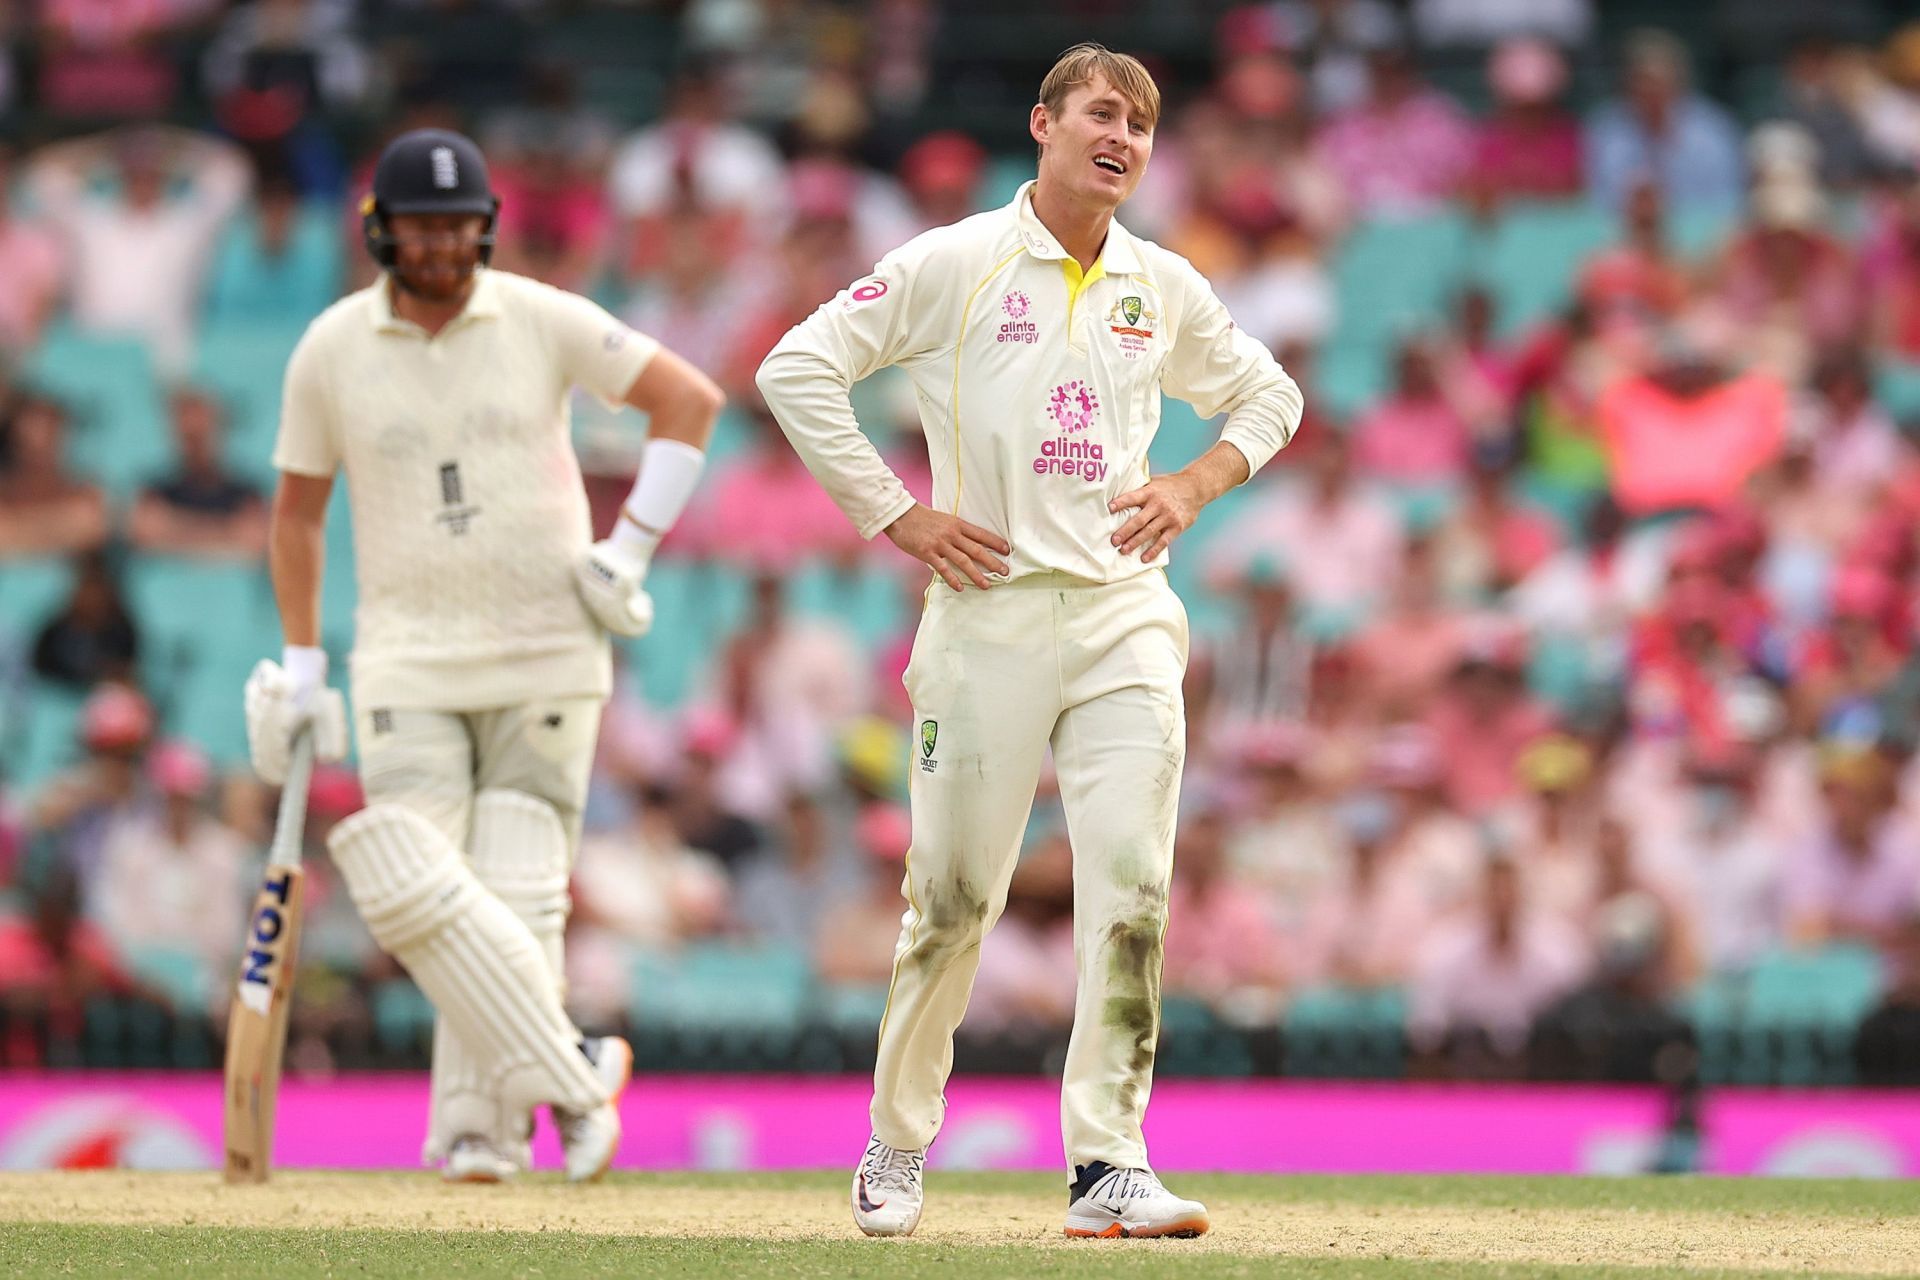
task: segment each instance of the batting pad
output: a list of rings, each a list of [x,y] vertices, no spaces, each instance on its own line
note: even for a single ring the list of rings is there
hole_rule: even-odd
[[[475,799],[467,861],[479,882],[524,922],[541,948],[554,977],[556,994],[565,1000],[563,941],[569,911],[570,845],[559,816],[550,804],[528,794],[508,789],[487,789]],[[502,1118],[503,1127],[473,1128],[487,1113],[500,1110],[481,1063],[444,1018],[436,1027],[432,1062],[430,1119],[422,1156],[428,1164],[445,1158],[455,1140],[468,1131],[491,1134],[496,1146],[524,1167],[530,1167],[532,1117],[524,1112]]]
[[[496,1112],[523,1113],[548,1101],[576,1111],[593,1109],[607,1099],[578,1045],[576,1033],[561,1008],[557,984],[540,946],[524,922],[477,880],[459,850],[425,818],[398,804],[377,804],[337,825],[329,839],[330,850],[371,933],[383,948],[400,960],[483,1069]],[[498,1114],[456,1131],[492,1134],[503,1126]]]
[[[570,844],[558,814],[550,804],[526,793],[501,788],[481,791],[474,802],[468,860],[479,881],[524,921],[541,945],[557,981],[564,987],[563,939],[570,908],[569,888],[571,856]]]

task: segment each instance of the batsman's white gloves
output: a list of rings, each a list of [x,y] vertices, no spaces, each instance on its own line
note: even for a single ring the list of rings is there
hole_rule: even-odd
[[[250,753],[254,769],[264,781],[276,785],[285,781],[294,734],[304,724],[311,724],[315,760],[328,762],[343,759],[348,751],[347,717],[342,693],[326,686],[327,656],[320,648],[288,645],[283,652],[284,665],[265,659],[257,664],[245,685],[244,702]]]
[[[630,548],[608,539],[593,544],[582,558],[576,573],[578,591],[587,608],[607,631],[627,637],[643,636],[650,629],[654,613],[653,601],[643,586],[649,562]]]

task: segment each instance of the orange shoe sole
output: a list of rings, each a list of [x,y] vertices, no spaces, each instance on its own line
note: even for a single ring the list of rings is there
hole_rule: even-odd
[[[1066,1227],[1063,1232],[1067,1237],[1108,1239],[1123,1238],[1193,1238],[1206,1234],[1210,1229],[1210,1221],[1204,1217],[1177,1220],[1161,1226],[1135,1228],[1130,1230],[1120,1223],[1113,1223],[1097,1232],[1081,1228]]]

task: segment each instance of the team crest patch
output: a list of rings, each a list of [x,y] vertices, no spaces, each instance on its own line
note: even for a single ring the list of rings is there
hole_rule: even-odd
[[[937,770],[937,762],[932,759],[937,742],[938,728],[936,720],[929,719],[923,721],[920,727],[921,758],[921,767],[924,772],[933,772]]]
[[[1136,358],[1146,351],[1148,344],[1155,335],[1158,315],[1149,309],[1140,295],[1130,294],[1118,299],[1109,313],[1107,323],[1123,354],[1129,359]]]

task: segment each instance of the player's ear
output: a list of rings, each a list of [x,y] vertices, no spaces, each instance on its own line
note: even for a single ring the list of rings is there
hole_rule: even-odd
[[[1035,103],[1030,114],[1030,133],[1035,142],[1044,147],[1048,141],[1048,133],[1051,122],[1045,103]]]

